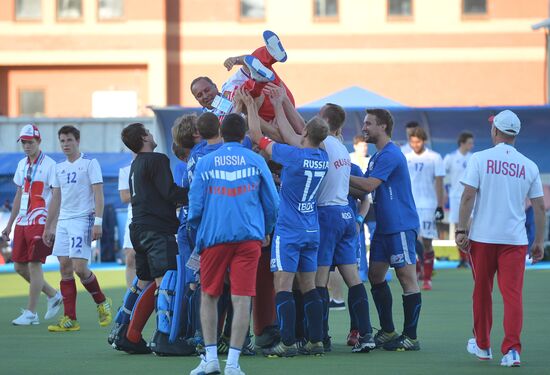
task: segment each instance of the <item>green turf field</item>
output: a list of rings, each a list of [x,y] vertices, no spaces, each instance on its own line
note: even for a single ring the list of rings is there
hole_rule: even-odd
[[[500,368],[500,341],[502,337],[502,303],[500,297],[496,296],[493,335],[493,361],[481,362],[465,352],[465,345],[471,331],[471,275],[467,270],[440,270],[434,280],[434,290],[423,294],[423,305],[419,328],[422,351],[398,353],[377,351],[366,354],[351,354],[348,347],[343,345],[348,327],[348,312],[340,311],[331,313],[331,332],[335,350],[321,358],[298,357],[289,359],[266,359],[261,356],[242,358],[241,365],[246,374],[423,374],[502,374],[506,372],[526,374],[550,374],[550,362],[546,338],[550,331],[549,271],[527,271],[524,292],[525,317],[524,321],[522,367],[518,369]],[[26,304],[26,287],[15,274],[1,274],[0,282],[0,374],[119,374],[123,375],[158,374],[188,374],[198,363],[197,358],[179,357],[132,356],[115,351],[108,346],[106,340],[109,329],[98,327],[95,307],[90,296],[80,288],[77,309],[81,332],[49,333],[46,328],[47,323],[42,320],[40,325],[28,327],[13,327],[10,322]],[[119,271],[98,271],[97,275],[102,286],[113,299],[115,306],[119,306],[123,293],[123,273]],[[394,312],[397,327],[402,325],[401,299],[397,282],[391,281],[394,294]],[[57,285],[58,273],[47,273],[47,280]],[[45,297],[42,298],[38,311],[42,318],[45,311]],[[146,338],[152,333],[152,319],[146,328]],[[373,326],[378,326],[377,316],[373,315]],[[375,312],[371,300],[371,313]]]

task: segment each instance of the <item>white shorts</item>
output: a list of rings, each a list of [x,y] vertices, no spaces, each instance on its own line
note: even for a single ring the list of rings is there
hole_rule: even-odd
[[[77,258],[90,260],[92,251],[91,250],[91,246],[92,230],[94,222],[94,215],[62,220],[58,221],[56,230],[55,239],[52,255],[57,256],[67,256],[70,258]]]
[[[448,220],[450,224],[451,223],[457,224],[459,221],[459,212],[461,197],[450,197],[449,200],[449,216]]]
[[[420,226],[419,233],[420,237],[427,239],[433,239],[438,237],[436,224],[435,219],[435,208],[431,209],[417,208],[417,212],[419,217],[420,222]]]

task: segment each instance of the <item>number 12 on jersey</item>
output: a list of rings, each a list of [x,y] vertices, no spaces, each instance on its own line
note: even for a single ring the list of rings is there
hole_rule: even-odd
[[[301,201],[299,204],[298,208],[300,212],[304,213],[313,212],[315,203],[313,202],[313,200],[322,180],[326,173],[326,171],[317,171],[305,170],[304,174],[307,178],[302,197]],[[318,178],[318,179],[312,192],[309,194],[311,187],[312,187],[314,178]]]

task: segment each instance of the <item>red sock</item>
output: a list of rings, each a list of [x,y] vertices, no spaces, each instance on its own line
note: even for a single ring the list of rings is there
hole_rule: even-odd
[[[72,320],[76,320],[76,298],[77,294],[76,283],[73,277],[70,279],[62,279],[60,282],[60,290],[63,298],[64,310],[64,315],[67,316]]]
[[[424,252],[424,263],[423,261],[424,269],[424,274],[423,276],[425,281],[431,281],[434,264],[434,258],[435,254],[432,252],[430,253]]]
[[[156,286],[154,282],[145,288],[136,302],[132,312],[131,321],[130,321],[126,336],[129,341],[137,344],[143,335],[141,333],[147,321],[154,310],[155,304],[155,296]]]
[[[99,304],[104,302],[106,298],[102,292],[96,277],[92,272],[88,279],[84,280],[81,280],[81,283],[92,296],[96,304]]]

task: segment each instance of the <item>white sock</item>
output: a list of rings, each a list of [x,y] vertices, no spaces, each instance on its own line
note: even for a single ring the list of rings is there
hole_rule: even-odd
[[[206,356],[206,362],[209,362],[214,360],[218,360],[217,345],[215,344],[213,345],[211,345],[205,346]]]
[[[228,354],[226,366],[228,367],[239,368],[239,358],[241,351],[241,350],[230,347]]]

